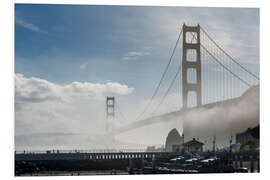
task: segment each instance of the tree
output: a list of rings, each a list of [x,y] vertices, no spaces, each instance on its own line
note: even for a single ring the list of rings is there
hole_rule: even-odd
[[[245,143],[241,144],[240,149],[240,150],[244,150],[247,146],[249,149],[250,150],[255,150],[256,148],[256,143],[253,141],[250,140]]]

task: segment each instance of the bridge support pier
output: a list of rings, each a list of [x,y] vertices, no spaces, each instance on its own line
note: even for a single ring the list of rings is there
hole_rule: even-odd
[[[235,164],[235,168],[238,168],[238,161],[236,160],[234,164]]]
[[[156,168],[156,158],[154,157],[152,157],[152,171],[155,172]]]
[[[254,160],[252,156],[250,158],[250,170],[253,174],[254,170]]]
[[[129,158],[129,165],[128,170],[128,174],[132,174],[133,162],[132,158]]]
[[[260,159],[258,157],[257,166],[257,172],[260,172]]]
[[[243,162],[241,154],[239,160],[240,158],[240,166],[242,169],[243,165]]]

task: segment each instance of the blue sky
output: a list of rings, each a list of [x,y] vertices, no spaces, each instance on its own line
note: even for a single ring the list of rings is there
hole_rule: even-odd
[[[167,7],[113,6],[47,5],[15,4],[15,73],[24,75],[18,79],[30,82],[30,78],[35,77],[34,81],[50,83],[57,87],[69,85],[74,82],[100,84],[105,84],[109,82],[116,83],[121,90],[112,89],[108,92],[116,93],[123,105],[123,110],[130,118],[136,115],[142,108],[145,103],[151,96],[167,63],[183,23],[194,25],[198,23],[230,54],[255,74],[259,74],[259,9],[235,8],[201,8]],[[179,47],[169,73],[166,77],[162,88],[166,88],[176,70],[176,66],[180,63],[181,51]],[[20,122],[16,131],[19,135],[24,133],[23,129],[27,111],[26,106],[15,110],[25,117],[16,116],[16,122]],[[74,109],[70,112],[78,113],[80,111],[82,123],[86,121],[87,109],[83,110]],[[19,99],[24,103],[28,102],[27,106],[33,106],[30,100],[37,101],[36,97],[26,97]],[[63,109],[51,113],[56,113],[64,119],[67,115]],[[87,103],[80,99],[75,99],[76,103],[80,104]],[[53,98],[46,91],[46,96],[42,97],[42,101],[47,97]],[[33,133],[45,130],[45,129],[36,129]],[[19,93],[23,94],[32,90],[26,89],[23,93]],[[101,118],[103,110],[98,117]],[[210,88],[215,86],[211,83]],[[79,83],[80,87],[85,86]],[[33,87],[39,90],[42,88]],[[164,130],[165,135],[168,130]],[[78,127],[77,131],[82,130]],[[34,94],[39,92],[35,90]],[[58,126],[54,124],[52,127]],[[91,102],[88,102],[91,107]]]
[[[159,56],[148,55],[142,59],[138,55],[138,60],[134,61],[125,61],[121,59],[131,52],[149,53],[147,49],[147,44],[143,44],[139,46],[134,42],[136,37],[130,37],[129,34],[139,36],[141,42],[145,38],[149,39],[144,32],[148,27],[142,25],[138,30],[138,34],[132,34],[135,32],[129,32],[130,29],[122,28],[126,22],[130,23],[128,18],[121,19],[129,14],[129,9],[118,7],[88,6],[60,6],[16,5],[16,19],[21,19],[27,23],[32,24],[38,28],[38,31],[21,26],[16,22],[15,35],[15,50],[16,60],[15,71],[24,73],[27,76],[35,76],[59,83],[68,83],[74,81],[106,82],[108,80],[128,83],[132,86],[139,85],[142,79],[151,79],[154,77],[147,77],[147,70],[154,72],[152,69],[160,68],[163,66],[152,61],[160,61]],[[133,8],[133,16],[139,11]],[[135,24],[130,27],[136,31]],[[84,66],[85,64],[85,68],[79,68]]]
[[[62,84],[77,81],[105,82],[108,80],[129,84],[130,86],[143,87],[143,91],[149,96],[148,92],[153,91],[153,85],[157,83],[166,64],[183,22],[194,24],[199,23],[215,36],[223,26],[222,30],[229,34],[229,40],[235,40],[236,36],[241,41],[248,42],[250,46],[258,46],[258,41],[254,38],[258,38],[259,13],[258,9],[250,9],[202,8],[196,13],[196,8],[158,7],[136,7],[114,6],[44,5],[28,5],[17,4],[15,8],[15,71],[22,73],[26,76],[35,76]],[[133,52],[139,52],[143,56],[137,55],[136,58],[124,62],[123,58]],[[258,65],[258,47],[253,52],[249,59]],[[253,72],[258,71],[257,69],[253,68]],[[245,61],[245,56],[240,60]],[[204,17],[210,18],[204,21]],[[233,42],[228,42],[235,46]],[[223,31],[219,34],[224,35]]]

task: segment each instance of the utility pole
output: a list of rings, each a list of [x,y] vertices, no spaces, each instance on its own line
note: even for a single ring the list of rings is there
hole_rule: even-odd
[[[230,148],[230,153],[232,153],[232,142],[233,136],[231,134],[230,141],[230,145],[229,150]]]
[[[216,156],[216,136],[214,136],[213,141],[213,151]]]
[[[229,150],[230,156],[230,163],[233,164],[232,150],[232,141],[233,137],[231,134],[230,141],[230,145],[229,149],[231,150]]]
[[[184,145],[184,132],[182,135],[183,138],[183,142],[182,142]]]
[[[184,141],[184,133],[182,133],[182,150],[180,151],[185,152]]]

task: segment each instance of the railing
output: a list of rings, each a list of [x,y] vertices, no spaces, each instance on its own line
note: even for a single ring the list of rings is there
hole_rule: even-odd
[[[51,150],[23,150],[15,151],[15,154],[40,154],[57,153],[76,153],[123,153],[140,152],[165,152],[165,151],[161,149],[162,150],[155,150],[137,149],[98,149],[80,150],[60,150],[55,149]]]

